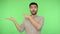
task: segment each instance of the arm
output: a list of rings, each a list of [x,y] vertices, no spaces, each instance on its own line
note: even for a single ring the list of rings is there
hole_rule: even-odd
[[[19,30],[21,33],[24,29],[24,27],[23,23],[20,27],[17,23],[16,21],[12,16],[11,18],[7,18],[7,19],[12,21],[15,25],[18,31]]]
[[[39,20],[39,24],[35,19],[32,18],[34,17],[31,17],[29,18],[34,27],[38,30],[41,29],[42,26],[44,21],[44,20],[43,16],[40,21]]]
[[[38,22],[34,19],[33,18],[33,17],[26,14],[24,15],[26,19],[27,18],[28,18],[36,29],[39,30],[40,30],[43,24],[44,20],[43,16],[40,21],[39,19],[39,22]]]
[[[36,27],[37,30],[38,28],[38,27],[40,24],[35,20],[31,17],[29,19],[33,25],[35,27]]]

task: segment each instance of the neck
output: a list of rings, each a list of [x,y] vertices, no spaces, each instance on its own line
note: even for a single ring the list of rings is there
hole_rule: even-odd
[[[31,15],[33,17],[37,15]]]

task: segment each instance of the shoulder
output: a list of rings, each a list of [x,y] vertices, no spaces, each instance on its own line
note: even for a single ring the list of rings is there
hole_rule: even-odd
[[[44,19],[44,16],[38,16],[38,18]]]

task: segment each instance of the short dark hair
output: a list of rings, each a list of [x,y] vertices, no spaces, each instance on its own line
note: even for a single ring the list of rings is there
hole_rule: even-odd
[[[34,2],[33,2],[29,4],[29,8],[31,5],[36,5],[38,8],[38,4]]]

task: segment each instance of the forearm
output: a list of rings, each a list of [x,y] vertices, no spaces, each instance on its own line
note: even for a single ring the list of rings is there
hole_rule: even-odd
[[[17,29],[17,30],[21,30],[22,29],[21,26],[18,25],[16,21],[13,17],[9,18],[5,18],[12,21],[15,25]]]
[[[18,25],[16,21],[13,21],[13,22],[15,25],[18,31],[19,29],[20,31],[20,26]]]
[[[38,22],[31,17],[30,16],[30,20],[34,26],[38,29],[39,24],[38,23]]]

